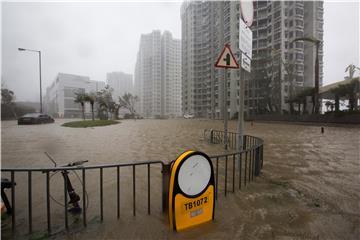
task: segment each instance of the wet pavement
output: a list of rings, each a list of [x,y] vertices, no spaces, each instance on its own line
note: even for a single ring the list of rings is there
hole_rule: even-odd
[[[71,232],[64,234],[62,208],[52,201],[54,234],[51,238],[86,239],[165,239],[169,238],[180,239],[230,239],[357,239],[359,235],[360,217],[360,162],[359,158],[360,134],[360,127],[352,126],[326,127],[323,135],[319,126],[254,122],[246,124],[246,133],[264,139],[264,166],[261,176],[245,188],[225,197],[221,195],[216,204],[215,221],[205,225],[179,233],[175,233],[168,229],[167,217],[161,211],[161,180],[160,169],[156,166],[152,167],[152,176],[151,215],[147,216],[146,201],[142,201],[146,192],[145,181],[140,180],[137,189],[137,209],[136,216],[132,217],[131,184],[130,171],[123,169],[121,184],[121,217],[117,221],[115,211],[114,171],[106,171],[104,178],[104,222],[100,223],[98,201],[98,172],[91,173],[87,179],[89,203],[88,210],[88,228],[81,228],[81,218],[70,216]],[[203,138],[204,128],[223,129],[222,121],[180,119],[176,120],[123,120],[120,124],[104,127],[80,129],[60,127],[62,123],[71,120],[57,120],[55,124],[18,126],[15,121],[2,121],[2,167],[48,167],[53,165],[42,152],[48,151],[61,164],[85,159],[89,160],[88,165],[156,160],[168,162],[174,159],[185,150],[192,149],[200,150],[212,155],[225,152],[220,145],[209,145]],[[35,193],[44,190],[44,176],[40,173],[33,176],[34,188],[34,234],[31,238],[40,238],[45,235],[41,231],[46,225],[45,210],[40,207],[44,202],[44,195]],[[18,213],[17,226],[27,232],[27,196],[26,175],[21,175],[16,177],[17,183],[17,209]],[[63,189],[54,187],[62,185],[60,174],[52,177],[53,190],[52,194],[55,200],[62,201]],[[7,219],[2,222],[3,238],[9,238]],[[229,130],[236,131],[236,121],[229,121]],[[138,169],[137,177],[145,177],[145,169]],[[73,176],[75,188],[79,187],[75,176]],[[18,233],[17,238],[29,238]]]

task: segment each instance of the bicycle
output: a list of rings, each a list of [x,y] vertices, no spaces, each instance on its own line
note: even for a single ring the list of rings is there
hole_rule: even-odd
[[[78,214],[82,212],[82,208],[81,208],[79,203],[81,199],[80,200],[80,196],[76,193],[74,188],[69,177],[69,171],[67,170],[59,170],[61,173],[67,186],[67,192],[69,196],[70,201],[68,203],[72,205],[72,207],[68,209],[69,212],[74,214]],[[69,163],[65,165],[59,166],[62,167],[68,167],[81,166],[85,163],[89,161],[88,160],[84,160],[82,161],[78,161]],[[54,163],[55,167],[57,167],[57,164],[53,157],[48,153],[44,152],[47,157]],[[83,183],[77,173],[73,170],[72,170],[77,177],[81,184]],[[62,204],[56,200],[50,195],[50,198],[58,204],[63,206],[63,204]],[[50,176],[50,179],[58,173],[58,171],[54,171],[56,172]],[[86,194],[86,198],[88,198],[87,192]]]

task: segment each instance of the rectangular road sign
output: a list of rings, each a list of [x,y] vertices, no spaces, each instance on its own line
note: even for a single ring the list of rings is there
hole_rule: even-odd
[[[248,72],[251,72],[251,59],[243,53],[242,52],[241,61],[241,67]]]
[[[246,25],[242,19],[239,19],[240,24],[239,25],[239,49],[244,53],[251,59],[252,59],[252,32],[248,26]]]

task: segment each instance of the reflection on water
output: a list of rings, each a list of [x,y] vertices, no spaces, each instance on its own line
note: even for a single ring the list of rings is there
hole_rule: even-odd
[[[264,165],[263,174],[242,191],[220,198],[216,206],[216,222],[179,234],[174,234],[168,230],[166,218],[161,213],[161,176],[156,166],[152,170],[152,216],[146,216],[146,200],[142,201],[146,188],[145,181],[140,181],[137,193],[138,212],[136,217],[132,217],[132,213],[128,206],[132,203],[131,198],[126,198],[131,192],[130,170],[124,169],[122,173],[121,191],[122,197],[121,219],[117,221],[114,212],[114,181],[115,171],[106,171],[104,179],[105,217],[103,225],[98,223],[99,209],[98,200],[89,201],[89,227],[77,233],[72,233],[72,237],[83,238],[149,238],[226,238],[233,237],[249,239],[290,238],[355,239],[358,235],[360,219],[359,212],[360,191],[359,170],[359,128],[327,127],[322,135],[319,127],[310,126],[260,123],[246,124],[246,133],[265,139]],[[65,128],[60,126],[64,120],[57,120],[56,124],[27,126],[17,126],[15,121],[2,122],[2,167],[53,166],[42,152],[48,151],[60,164],[87,159],[90,165],[120,162],[127,162],[153,160],[171,161],[184,151],[190,149],[203,151],[210,155],[217,154],[224,151],[220,145],[210,145],[203,140],[203,129],[210,128],[222,130],[223,126],[222,121],[198,120],[128,120],[112,126],[85,129]],[[98,172],[92,172],[87,179],[89,199],[95,199],[98,195]],[[19,214],[24,216],[16,220],[26,228],[27,205],[19,202],[16,207]],[[53,218],[58,231],[62,229],[62,208],[52,201],[52,209],[60,211]],[[32,181],[37,183],[33,191],[44,189],[44,176],[35,174]],[[34,214],[34,223],[45,223],[44,210],[38,209]],[[19,185],[17,189],[17,197],[22,197],[25,203],[27,187]],[[53,188],[52,194],[58,201],[62,199],[63,190]],[[45,200],[43,195],[34,197],[33,206],[37,206]],[[56,175],[52,179],[52,184],[61,186],[62,178]],[[26,175],[17,176],[17,183],[26,183]],[[229,127],[231,131],[236,131],[236,122],[230,120]],[[137,171],[137,177],[147,176],[144,168]]]

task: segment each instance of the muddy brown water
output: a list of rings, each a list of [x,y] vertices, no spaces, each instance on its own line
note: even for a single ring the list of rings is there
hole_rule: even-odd
[[[358,239],[360,222],[360,192],[359,127],[326,127],[323,135],[319,126],[311,126],[255,122],[246,124],[246,133],[264,139],[264,167],[261,175],[250,184],[235,193],[229,193],[226,197],[220,194],[216,204],[215,221],[180,233],[175,233],[168,228],[167,217],[161,211],[161,179],[160,166],[151,166],[151,216],[147,215],[147,201],[146,168],[137,168],[136,217],[132,216],[132,188],[131,169],[121,169],[121,198],[120,219],[116,220],[116,170],[104,170],[104,221],[100,223],[99,202],[99,171],[94,170],[87,175],[87,191],[89,202],[87,209],[88,228],[82,228],[81,216],[69,216],[70,232],[64,231],[63,207],[54,201],[63,202],[62,180],[60,174],[53,176],[51,182],[52,229],[54,234],[49,238],[86,239],[185,239],[230,239]],[[15,121],[2,121],[1,146],[1,159],[2,167],[48,167],[53,166],[43,152],[48,151],[60,165],[69,162],[87,159],[89,165],[156,160],[168,162],[174,159],[185,150],[192,149],[201,150],[212,156],[224,152],[221,146],[208,144],[203,138],[204,128],[223,129],[223,121],[181,119],[177,120],[124,120],[119,124],[105,127],[78,129],[61,127],[62,123],[71,120],[57,120],[55,124],[41,125],[18,126]],[[46,225],[45,202],[45,176],[40,173],[32,175],[33,187],[33,228],[34,234],[30,236],[25,234],[28,229],[27,216],[27,174],[17,174],[16,200],[17,222],[18,234],[11,236],[10,231],[10,219],[2,219],[2,239],[15,238],[41,238],[45,236]],[[76,190],[81,185],[73,172],[71,176]],[[236,131],[236,122],[230,120],[229,130]]]

